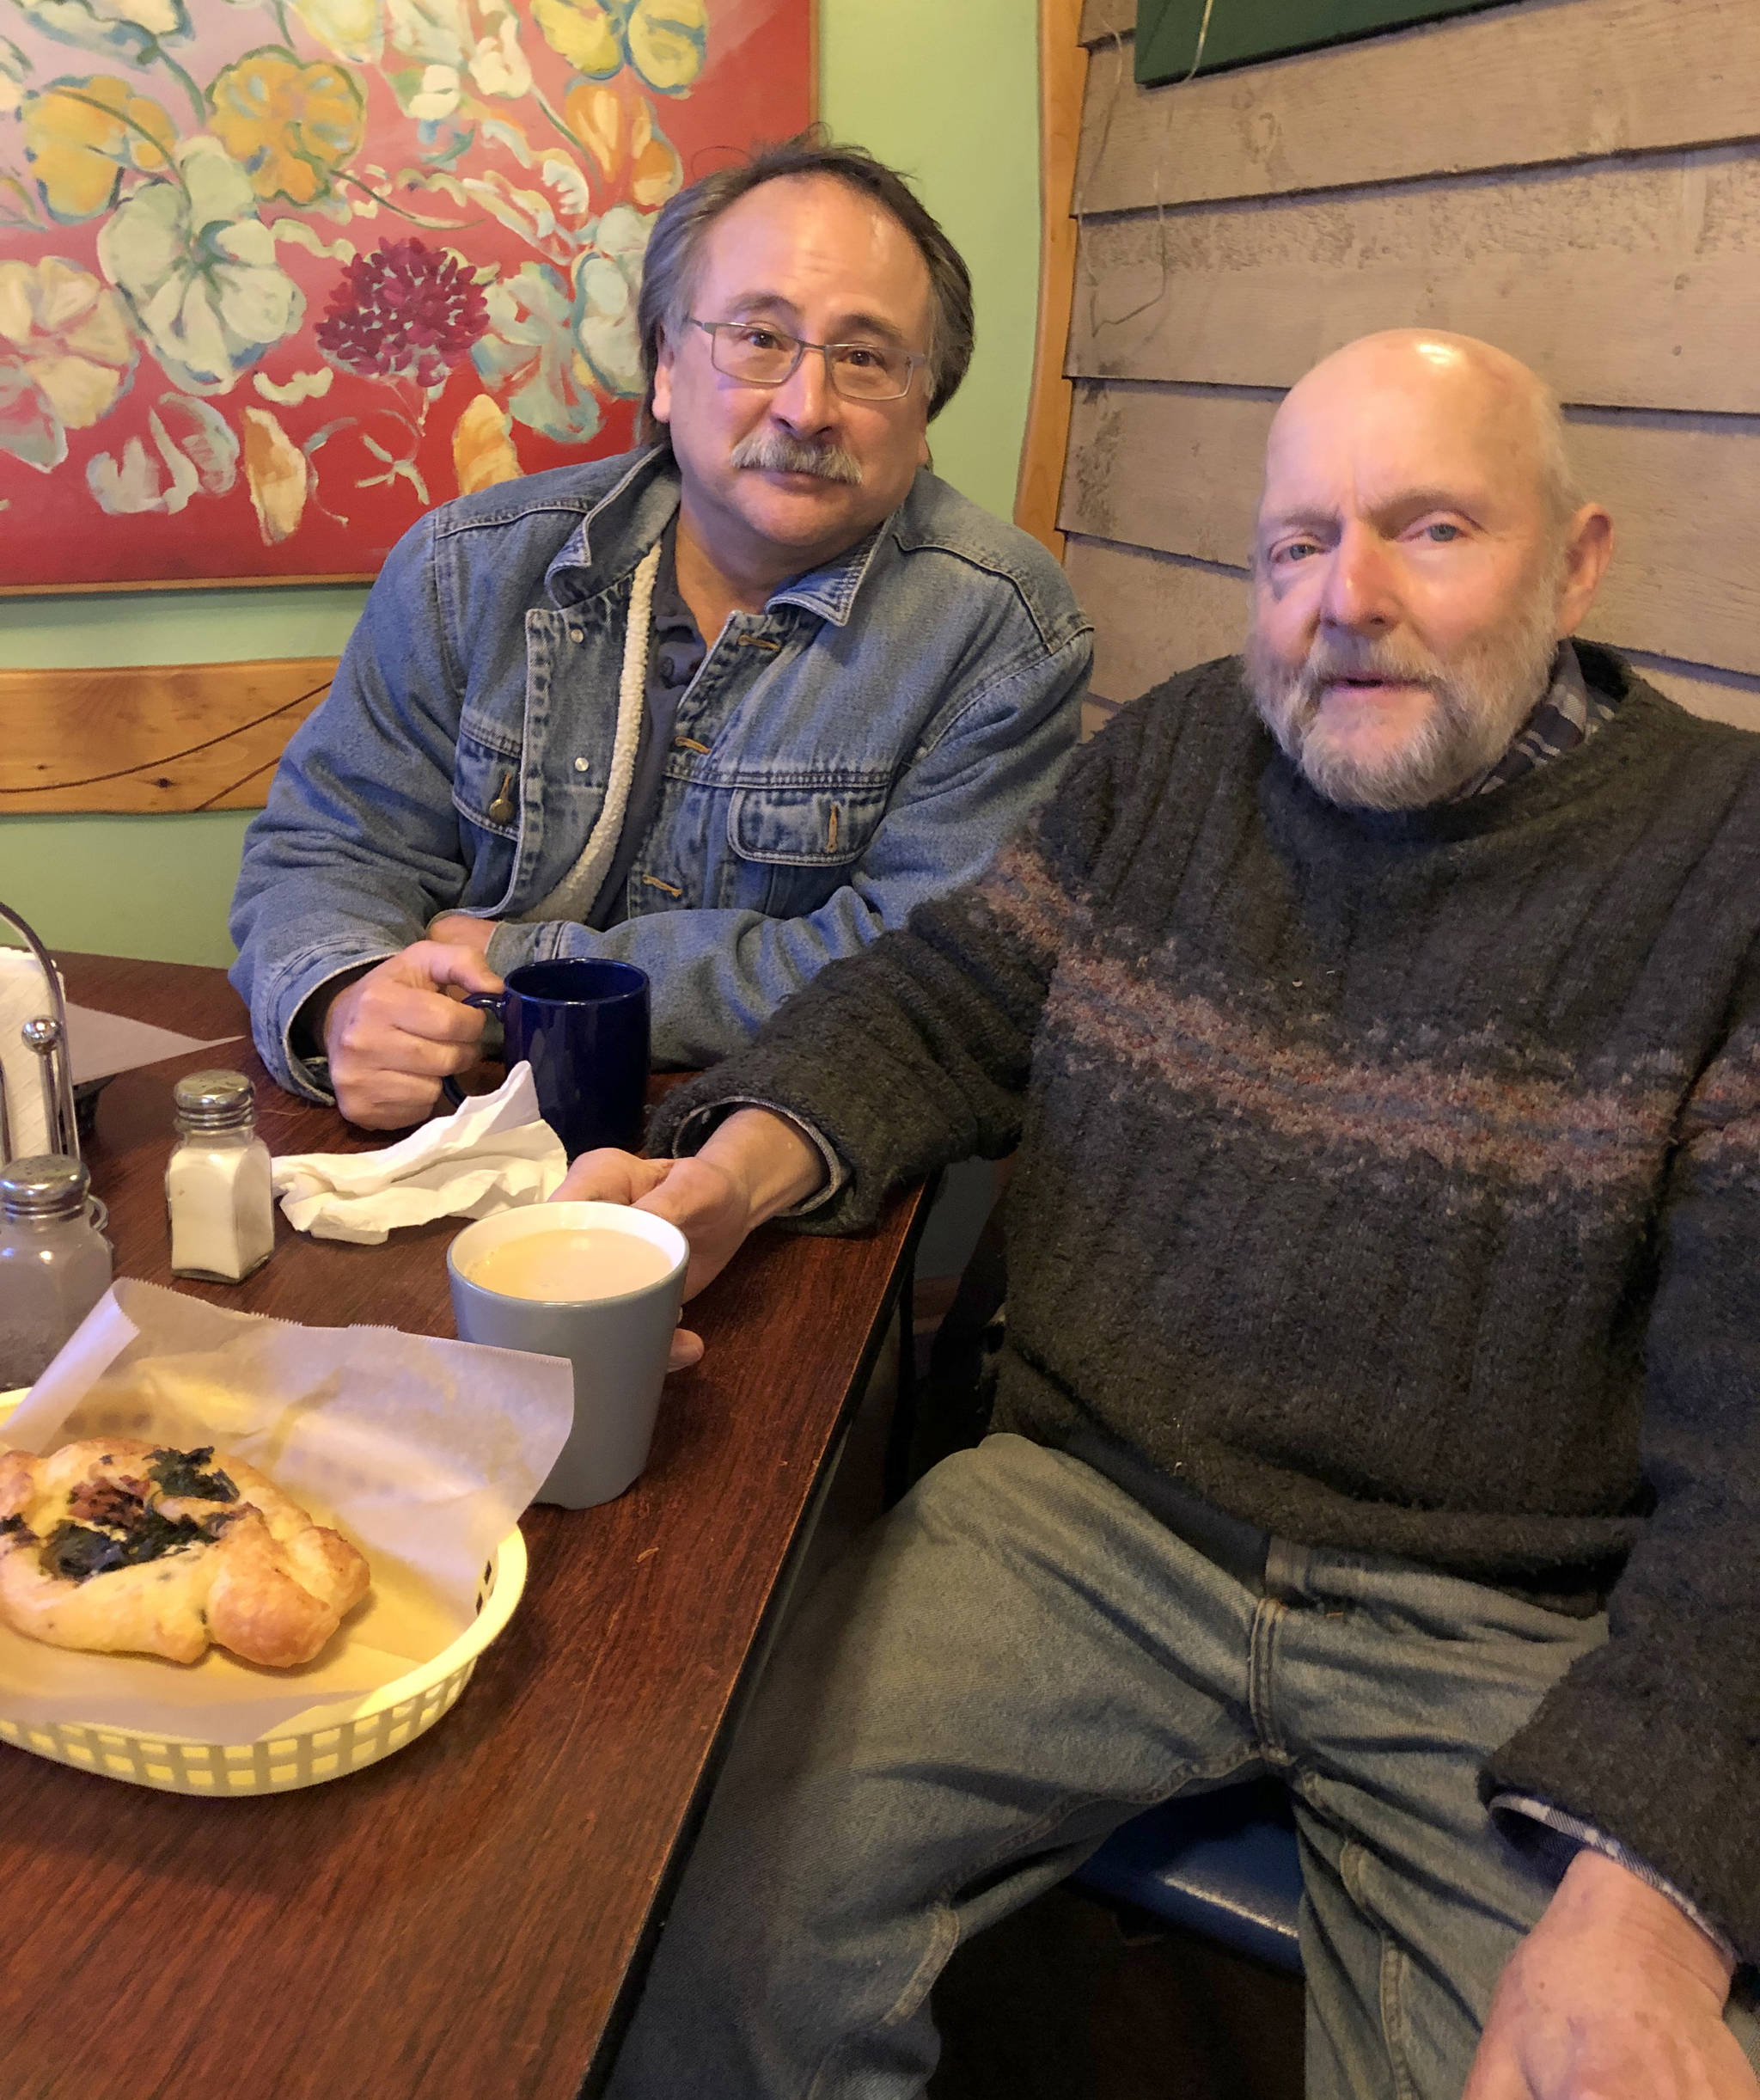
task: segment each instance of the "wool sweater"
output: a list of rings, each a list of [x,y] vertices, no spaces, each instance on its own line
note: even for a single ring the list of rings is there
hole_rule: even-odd
[[[1610,1593],[1610,1641],[1572,1671],[1488,1766],[1483,1786],[1548,1798],[1629,1846],[1760,1960],[1760,737],[1688,716],[1604,650],[1581,649],[1586,677],[1618,712],[1583,748],[1473,800],[1390,815],[1341,809],[1314,794],[1257,721],[1232,658],[1181,676],[1134,705],[1077,757],[1055,799],[977,883],[922,908],[861,958],[829,967],[743,1051],[669,1097],[654,1143],[694,1142],[714,1103],[764,1099],[796,1113],[834,1146],[849,1178],[814,1228],[860,1230],[891,1189],[957,1157],[1019,1150],[1007,1206],[1010,1314],[995,1423],[1054,1446],[1086,1424],[1121,1439],[1222,1510],[1305,1544],[1393,1555],[1586,1610]]]

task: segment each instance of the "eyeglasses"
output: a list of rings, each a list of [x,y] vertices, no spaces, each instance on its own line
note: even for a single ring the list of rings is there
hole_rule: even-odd
[[[701,328],[710,339],[712,363],[718,372],[742,383],[763,387],[779,386],[796,371],[805,351],[816,351],[822,356],[828,383],[843,398],[863,402],[898,399],[908,393],[915,370],[927,362],[926,355],[876,343],[810,343],[762,322],[706,321],[687,315],[689,324]]]

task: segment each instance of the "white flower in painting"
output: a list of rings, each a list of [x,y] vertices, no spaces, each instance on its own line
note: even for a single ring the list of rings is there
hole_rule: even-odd
[[[549,266],[527,262],[512,277],[489,285],[485,294],[492,327],[473,346],[472,359],[483,380],[504,394],[509,412],[527,427],[565,444],[581,444],[596,434],[602,420],[584,363],[575,353],[572,340],[572,303],[565,280]]]
[[[334,369],[326,365],[312,370],[295,371],[286,383],[278,384],[262,373],[254,374],[253,385],[256,392],[265,399],[281,406],[296,406],[309,399],[321,398],[327,394],[335,377]]]
[[[450,66],[437,64],[426,66],[419,88],[409,98],[406,107],[409,114],[424,122],[441,122],[454,113],[461,99],[461,84],[458,72]]]
[[[191,22],[180,0],[16,0],[26,21],[62,42],[138,64],[151,60],[162,39],[187,37]]]
[[[137,354],[125,308],[116,294],[91,273],[64,258],[50,256],[35,264],[15,257],[0,260],[0,449],[47,473],[67,456],[66,432],[90,427],[109,412],[129,383]]]
[[[462,66],[474,42],[465,0],[386,0],[389,40],[395,48],[413,59],[455,70]]]
[[[199,490],[214,495],[229,492],[236,478],[239,441],[218,413],[204,402],[168,392],[148,415],[156,459],[138,436],[128,438],[119,461],[108,452],[95,456],[87,467],[88,485],[101,507],[111,515],[180,512]]]
[[[295,12],[316,40],[338,58],[359,64],[376,64],[382,55],[383,42],[379,0],[290,0]]]
[[[256,215],[249,178],[211,138],[198,137],[179,150],[183,185],[162,181],[145,184],[119,204],[99,231],[99,261],[128,301],[167,375],[189,393],[212,394],[229,391],[245,368],[301,325],[306,306],[303,293],[276,262],[274,235]]]
[[[584,256],[576,266],[576,338],[594,377],[609,393],[631,398],[640,397],[645,387],[640,355],[637,305],[643,262],[654,215],[640,213],[630,205],[618,205],[603,214],[594,236],[595,252]]]
[[[501,15],[497,34],[480,39],[470,61],[470,75],[483,94],[517,99],[529,94],[534,83],[530,67],[520,46],[517,20],[510,12]]]
[[[564,217],[585,218],[590,209],[590,193],[585,175],[578,164],[559,155],[547,154],[542,160],[541,176],[547,186],[557,194]]]

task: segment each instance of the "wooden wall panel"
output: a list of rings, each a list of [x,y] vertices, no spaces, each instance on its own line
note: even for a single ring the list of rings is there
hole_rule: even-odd
[[[1151,89],[1134,86],[1129,45],[1103,35],[1094,47],[1077,198],[1080,214],[1409,180],[1421,174],[1502,168],[1760,137],[1760,9],[1751,0],[1526,0],[1526,3]]]
[[[261,807],[282,750],[293,730],[321,701],[336,667],[334,658],[133,669],[0,671],[0,815],[59,811],[151,813]]]
[[[1760,419],[1576,413],[1570,422],[1569,445],[1584,490],[1607,505],[1615,518],[1618,548],[1592,619],[1591,632],[1639,648],[1754,674],[1760,668]],[[1060,522],[1066,530],[1239,567],[1249,561],[1264,441],[1276,401],[1262,394],[1129,384],[1079,388]]]
[[[1066,565],[1072,584],[1096,625],[1096,655],[1087,734],[1119,707],[1176,672],[1238,650],[1248,622],[1249,583],[1244,571],[1194,562],[1144,549],[1071,536],[1067,543]],[[1760,731],[1760,677],[1631,651],[1634,666],[1644,677],[1692,713]],[[1590,635],[1613,640],[1602,621],[1591,617]]]
[[[1134,37],[1138,0],[1085,0],[1080,21],[1080,40],[1089,46],[1105,38]]]
[[[1166,676],[1238,646],[1247,624],[1249,554],[1265,432],[1281,391],[1330,349],[1375,328],[1427,325],[1486,336],[1534,365],[1562,395],[1580,479],[1615,515],[1618,551],[1585,632],[1625,649],[1644,676],[1695,712],[1760,730],[1760,0],[1542,0],[1146,91],[1130,80],[1134,0],[1085,0],[1079,31],[1091,58],[1075,208],[1081,223],[1066,368],[1077,383],[1061,510],[1070,576],[1097,630],[1090,728]]]
[[[1077,596],[1095,623],[1094,695],[1113,703],[1128,702],[1176,672],[1238,651],[1245,634],[1249,587],[1244,572],[1140,549],[1071,536],[1066,544],[1066,566]]]
[[[1752,144],[1518,173],[1090,219],[1080,239],[1067,365],[1072,375],[1286,388],[1331,349],[1375,328],[1425,324],[1485,337],[1525,360],[1571,402],[1756,413],[1760,407],[1760,148]]]
[[[1077,391],[1072,413],[1070,455],[1060,521],[1064,530],[1209,561],[1243,566],[1250,558],[1265,438],[1279,398],[1273,395],[1198,389],[1084,384]]]

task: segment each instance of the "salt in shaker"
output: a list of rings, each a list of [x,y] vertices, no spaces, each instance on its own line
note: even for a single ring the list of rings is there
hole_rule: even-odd
[[[167,1195],[171,1225],[173,1274],[211,1281],[238,1282],[261,1266],[273,1251],[274,1234],[270,1154],[255,1131],[251,1084],[241,1073],[205,1069],[178,1080],[173,1092],[178,1139],[167,1168]]]
[[[33,1384],[113,1281],[113,1249],[94,1220],[87,1169],[77,1160],[61,1154],[36,1154],[16,1159],[0,1167],[0,1389]]]

